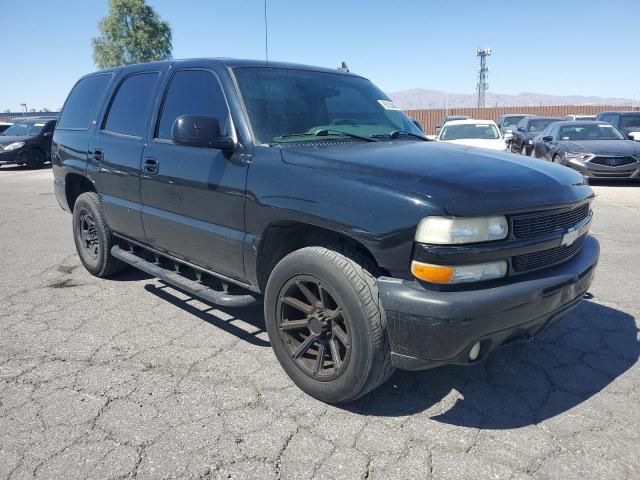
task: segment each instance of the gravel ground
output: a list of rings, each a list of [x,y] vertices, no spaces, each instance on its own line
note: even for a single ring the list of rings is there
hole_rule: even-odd
[[[408,479],[503,478],[640,479],[640,395],[638,282],[640,278],[640,186],[598,185],[593,231],[600,239],[603,252],[591,299],[536,341],[503,349],[473,368],[449,367],[418,373],[399,372],[374,393],[346,408],[329,407],[304,395],[287,379],[271,352],[260,309],[221,310],[188,297],[143,274],[132,271],[112,280],[99,280],[86,273],[75,254],[71,233],[71,217],[59,208],[53,195],[51,170],[32,171],[2,167],[0,177],[0,478],[100,478],[139,477]]]

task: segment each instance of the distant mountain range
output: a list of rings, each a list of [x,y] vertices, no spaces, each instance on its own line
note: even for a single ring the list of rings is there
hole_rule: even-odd
[[[629,99],[613,97],[613,98],[590,96],[564,96],[525,92],[514,95],[486,92],[486,107],[507,107],[553,105],[632,105],[633,101]],[[441,91],[424,89],[411,89],[402,91],[388,93],[389,97],[401,108],[406,110],[417,109],[464,108],[475,107],[477,102],[477,94],[454,94]]]

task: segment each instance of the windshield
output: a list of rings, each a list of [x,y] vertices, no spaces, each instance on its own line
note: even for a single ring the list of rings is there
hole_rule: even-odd
[[[609,140],[624,140],[625,138],[616,128],[610,125],[603,124],[599,125],[588,125],[566,126],[561,128],[559,136],[560,140],[567,141]]]
[[[640,115],[622,115],[621,118],[621,122],[623,127],[627,128],[634,127],[640,127]]]
[[[502,123],[503,128],[506,128],[513,127],[524,118],[524,114],[523,116],[517,116],[505,117]]]
[[[555,119],[537,119],[529,121],[527,131],[530,132],[541,132],[550,124],[559,120]]]
[[[1,135],[4,136],[34,136],[38,134],[43,128],[45,126],[45,122],[19,122],[14,124],[4,131]]]
[[[350,75],[288,69],[253,67],[241,67],[234,70],[255,137],[261,143],[276,143],[318,141],[327,141],[327,136],[334,137],[354,138],[353,135],[369,138],[375,135],[388,135],[394,132],[406,132],[423,137],[423,133],[386,95],[368,80]],[[314,134],[320,131],[326,131],[321,137]]]
[[[499,133],[495,125],[489,124],[461,124],[457,125],[445,125],[439,139],[445,141],[467,139],[496,140],[500,138]]]

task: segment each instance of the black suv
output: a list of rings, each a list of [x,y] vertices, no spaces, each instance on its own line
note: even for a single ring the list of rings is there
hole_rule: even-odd
[[[520,120],[513,131],[513,136],[510,143],[510,148],[512,152],[521,154],[527,156],[532,155],[534,142],[537,137],[552,123],[560,120],[559,118],[549,117],[527,116]]]
[[[416,370],[447,364],[474,364],[505,343],[530,338],[551,325],[579,302],[592,281],[599,254],[598,242],[588,234],[593,193],[577,171],[549,163],[427,141],[413,122],[370,81],[352,73],[289,64],[223,59],[197,59],[135,65],[94,73],[79,80],[68,97],[54,135],[53,156],[56,195],[61,206],[73,214],[73,234],[80,259],[91,274],[107,278],[130,264],[209,302],[233,308],[263,302],[267,330],[275,354],[289,376],[302,390],[326,402],[350,402],[384,382],[396,368]]]
[[[50,158],[52,137],[56,122],[56,117],[26,117],[18,120],[0,134],[0,165],[9,164],[25,165],[29,168],[41,168]]]
[[[611,112],[601,112],[596,116],[596,120],[609,123],[617,128],[630,138],[640,142],[640,111],[629,111],[619,112],[613,111]]]

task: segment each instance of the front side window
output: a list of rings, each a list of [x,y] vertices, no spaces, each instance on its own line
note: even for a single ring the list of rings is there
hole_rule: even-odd
[[[149,117],[152,104],[155,97],[155,90],[160,74],[156,72],[135,74],[128,77],[123,81],[117,91],[113,100],[102,130],[137,137],[141,137],[145,134],[147,118]]]
[[[61,113],[57,128],[64,129],[84,130],[88,129],[95,120],[103,98],[112,77],[111,73],[90,75],[82,79],[74,86],[67,99]]]
[[[461,124],[457,125],[445,125],[440,136],[440,140],[446,141],[466,139],[493,140],[497,140],[501,137],[495,125],[489,124]]]
[[[157,139],[171,140],[172,127],[177,118],[184,115],[200,115],[214,117],[219,120],[222,134],[229,133],[230,127],[230,119],[229,110],[223,93],[217,78],[213,73],[203,70],[180,70],[175,73],[169,86],[164,102],[156,133]]]
[[[241,67],[234,71],[255,137],[259,143],[281,143],[325,140],[329,137],[347,137],[355,135],[365,137],[387,136],[393,132],[406,132],[423,137],[423,133],[386,95],[368,80],[358,77],[344,74],[279,68]],[[317,132],[323,132],[322,136],[317,136]]]

